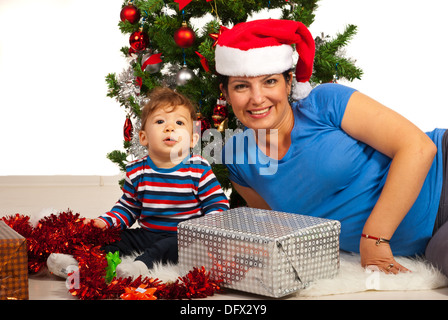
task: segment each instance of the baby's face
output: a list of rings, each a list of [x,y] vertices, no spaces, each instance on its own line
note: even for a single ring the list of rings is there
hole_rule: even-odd
[[[140,133],[140,140],[141,144],[147,146],[149,155],[155,154],[159,157],[169,157],[174,164],[179,157],[183,158],[189,154],[190,148],[194,147],[195,141],[193,134],[193,123],[188,109],[184,105],[178,106],[173,110],[161,108],[154,111],[148,118],[145,126]]]

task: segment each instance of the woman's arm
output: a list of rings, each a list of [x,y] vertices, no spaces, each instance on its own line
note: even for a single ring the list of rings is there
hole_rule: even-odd
[[[232,184],[237,192],[241,195],[246,202],[249,207],[261,209],[266,209],[271,210],[271,209],[264,199],[254,190],[253,189],[248,187],[244,187],[232,181]]]
[[[352,137],[369,145],[392,159],[390,168],[384,188],[363,229],[362,233],[377,237],[390,239],[401,222],[417,198],[435,156],[437,149],[431,139],[414,125],[403,117],[372,99],[356,91],[352,96],[347,106],[341,125],[343,130]],[[388,271],[387,265],[393,263],[395,267],[399,266],[394,260],[388,244],[381,243],[378,247],[372,239],[361,238],[360,246],[361,256],[361,262],[363,266],[370,265],[376,265],[382,270]],[[389,270],[396,273],[398,270]]]

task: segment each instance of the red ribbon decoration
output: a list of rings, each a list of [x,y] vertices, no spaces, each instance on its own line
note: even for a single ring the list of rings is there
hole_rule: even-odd
[[[191,2],[191,0],[175,0],[174,2],[179,4],[179,10],[181,10]]]
[[[143,72],[148,65],[157,64],[163,62],[161,58],[162,53],[157,53],[159,54],[154,54],[149,57],[143,64],[141,67],[141,69]],[[138,84],[141,89],[142,86],[142,79],[141,77],[137,77],[136,79],[136,83]]]
[[[163,62],[161,58],[162,53],[157,53],[159,54],[154,54],[149,57],[143,64],[141,68],[142,72],[148,65],[157,64]]]
[[[203,67],[206,72],[209,72],[210,70],[207,59],[202,55],[199,52],[195,51],[196,54],[200,57],[200,61]]]
[[[181,10],[189,4],[192,0],[174,0],[174,2],[179,4],[179,11]],[[205,0],[208,2],[212,1],[214,0]]]

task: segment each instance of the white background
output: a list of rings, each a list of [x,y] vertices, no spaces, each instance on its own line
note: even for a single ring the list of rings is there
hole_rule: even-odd
[[[114,99],[107,97],[106,74],[113,72],[119,74],[127,64],[119,49],[128,44],[129,35],[123,35],[117,27],[122,0],[0,0],[0,175],[116,175],[120,170],[105,157],[108,152],[122,147],[122,129],[126,114]],[[343,31],[347,24],[358,25],[358,33],[346,49],[346,55],[355,59],[364,72],[363,79],[349,84],[402,114],[426,131],[439,127],[448,128],[448,102],[445,97],[448,81],[448,66],[446,51],[448,25],[446,0],[429,0],[424,2],[413,0],[321,0],[314,24],[309,28],[315,37],[322,32],[331,36]]]

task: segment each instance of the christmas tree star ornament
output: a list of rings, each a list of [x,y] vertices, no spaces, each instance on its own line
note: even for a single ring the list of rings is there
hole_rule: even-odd
[[[227,28],[223,26],[221,26],[219,32],[217,33],[210,33],[209,36],[211,38],[215,41],[214,42],[212,46],[214,49],[218,43],[219,37],[226,29],[227,31]]]
[[[218,41],[219,35],[218,33],[212,33],[208,35],[214,40],[214,42],[212,46],[213,48],[217,45]]]

